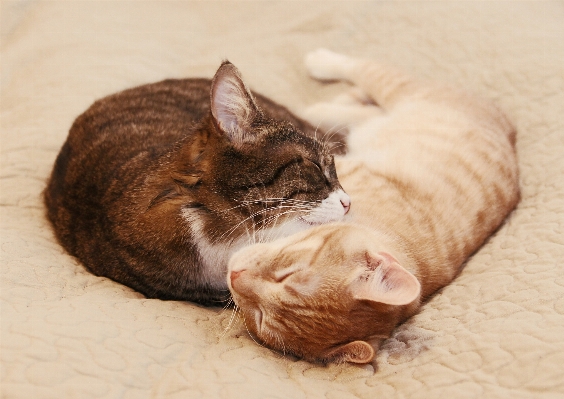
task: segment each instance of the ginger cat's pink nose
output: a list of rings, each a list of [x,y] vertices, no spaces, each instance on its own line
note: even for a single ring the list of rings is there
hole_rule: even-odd
[[[237,271],[233,270],[230,274],[231,284],[233,286],[235,280],[242,274],[244,270]]]

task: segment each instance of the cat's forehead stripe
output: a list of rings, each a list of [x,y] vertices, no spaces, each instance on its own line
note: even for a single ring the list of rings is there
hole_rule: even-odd
[[[315,264],[316,263],[318,258],[323,251],[324,251],[326,247],[329,243],[335,241],[339,241],[337,240],[333,240],[334,236],[340,232],[336,229],[324,235],[322,244],[318,247],[313,256],[310,262],[311,264]]]

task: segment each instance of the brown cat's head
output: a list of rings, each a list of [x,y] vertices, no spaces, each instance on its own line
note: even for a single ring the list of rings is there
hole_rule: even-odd
[[[229,263],[228,281],[235,303],[239,307],[247,329],[268,347],[312,361],[366,363],[372,360],[375,353],[372,345],[367,342],[388,337],[395,326],[404,319],[410,310],[410,306],[417,306],[420,295],[420,285],[416,277],[400,265],[396,258],[387,251],[384,239],[367,228],[351,224],[336,223],[323,225],[276,241],[246,247],[234,254]]]
[[[314,225],[338,220],[348,212],[350,200],[339,184],[333,158],[327,146],[313,136],[306,134],[289,122],[269,117],[268,109],[261,109],[244,83],[237,69],[230,62],[224,62],[218,70],[211,84],[209,115],[201,121],[197,132],[178,145],[178,154],[165,170],[163,183],[155,194],[153,203],[173,203],[177,199],[182,206],[182,215],[190,224],[193,236],[204,237],[211,243],[222,243],[244,236],[256,241],[264,241],[287,235]]]

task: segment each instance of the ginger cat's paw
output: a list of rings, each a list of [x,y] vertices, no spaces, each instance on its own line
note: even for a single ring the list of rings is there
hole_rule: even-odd
[[[339,104],[325,103],[317,103],[313,105],[308,107],[303,111],[301,116],[309,122],[315,125],[331,128],[334,123],[335,115],[335,108],[339,109]]]
[[[326,49],[320,48],[307,54],[305,58],[305,64],[311,76],[317,79],[324,80],[346,79],[346,70],[350,63],[351,59],[346,56]]]
[[[366,92],[361,89],[357,87],[353,87],[346,92],[340,94],[333,98],[332,102],[336,104],[355,105],[374,105],[374,102]]]

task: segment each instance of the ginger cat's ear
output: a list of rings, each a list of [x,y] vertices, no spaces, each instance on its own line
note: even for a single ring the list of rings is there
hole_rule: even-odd
[[[249,128],[256,115],[259,113],[258,109],[250,92],[245,85],[237,68],[229,62],[225,60],[220,67],[213,78],[211,90],[211,111],[217,128],[221,130],[232,143],[236,144],[240,144],[254,137],[249,137]]]
[[[406,305],[417,299],[421,290],[420,284],[416,277],[400,265],[398,261],[390,254],[383,252],[373,254],[366,252],[364,270],[351,284],[351,288],[354,298],[360,300],[364,300],[392,305]]]
[[[337,348],[330,351],[324,356],[326,360],[339,363],[340,362],[361,363],[369,363],[374,358],[375,352],[371,345],[364,341],[355,341],[342,345]]]

